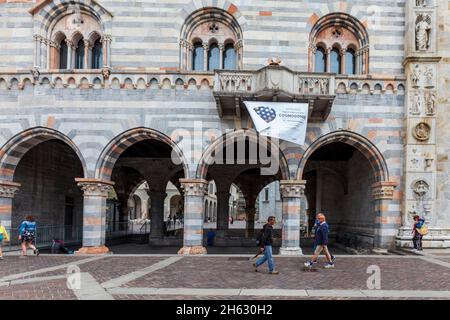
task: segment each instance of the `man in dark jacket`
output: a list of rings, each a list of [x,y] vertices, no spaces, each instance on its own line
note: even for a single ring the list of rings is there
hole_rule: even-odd
[[[268,260],[269,274],[277,275],[279,272],[275,270],[275,266],[272,254],[273,236],[273,227],[272,227],[275,223],[275,217],[271,215],[268,219],[268,223],[264,225],[263,230],[262,236],[260,244],[260,249],[264,254],[264,256],[258,259],[253,265],[255,272],[258,272],[257,268]]]
[[[331,255],[328,250],[328,240],[329,228],[324,214],[320,213],[316,216],[319,221],[319,224],[316,230],[315,237],[315,241],[314,243],[316,248],[312,258],[310,261],[305,263],[304,266],[310,268],[315,263],[316,263],[321,252],[324,251],[326,258],[328,262],[325,268],[334,268],[334,264]]]

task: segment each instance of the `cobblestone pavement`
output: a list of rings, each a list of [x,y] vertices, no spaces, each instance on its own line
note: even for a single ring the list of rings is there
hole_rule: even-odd
[[[7,256],[0,263],[0,299],[85,299],[182,300],[186,299],[207,300],[220,300],[309,299],[338,300],[360,299],[450,299],[450,257],[432,256],[338,256],[335,270],[322,269],[323,260],[319,263],[317,272],[304,272],[302,266],[308,257],[275,257],[276,267],[280,271],[280,275],[268,275],[266,265],[261,266],[258,273],[254,272],[248,256],[238,256],[210,255],[199,257],[179,257],[175,255],[116,255],[94,256],[63,256],[42,255],[23,259],[16,256]],[[69,288],[67,284],[68,265],[76,265],[81,273],[81,288]],[[381,271],[380,290],[368,290],[367,281],[372,274],[367,271],[374,266]]]

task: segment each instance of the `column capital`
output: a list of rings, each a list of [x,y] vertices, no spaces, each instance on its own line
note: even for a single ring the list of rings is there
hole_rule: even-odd
[[[0,179],[0,198],[14,198],[15,195],[19,189],[19,187],[22,185],[19,183],[7,181],[1,181]]]
[[[288,198],[300,198],[304,196],[305,184],[306,186],[306,180],[281,180],[280,183],[280,191],[283,198],[287,197]]]
[[[398,183],[394,182],[385,181],[383,182],[377,182],[373,184],[372,185],[372,194],[375,200],[392,200],[394,195],[394,190]]]
[[[180,179],[181,186],[184,191],[185,195],[190,196],[203,196],[208,193],[207,192],[208,181],[207,181],[203,179]]]
[[[108,196],[108,192],[113,188],[114,183],[115,182],[96,179],[76,178],[75,177],[75,182],[76,180],[78,186],[83,190],[84,194],[84,196],[91,196],[106,197]]]
[[[111,42],[112,40],[112,35],[108,34],[104,34],[101,38],[100,41],[101,43],[106,42]]]

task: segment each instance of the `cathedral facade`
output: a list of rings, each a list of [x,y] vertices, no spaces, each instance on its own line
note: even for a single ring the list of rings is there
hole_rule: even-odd
[[[142,183],[147,182],[151,224],[150,243],[164,243],[164,205],[169,181],[179,190],[182,199],[173,206],[183,214],[183,236],[170,241],[180,246],[180,254],[206,253],[204,224],[209,184],[214,181],[214,208],[206,212],[217,221],[218,243],[227,244],[227,237],[238,233],[229,229],[230,186],[238,187],[244,198],[246,228],[239,236],[253,240],[257,195],[275,180],[279,183],[281,207],[281,254],[302,254],[300,231],[305,223],[313,223],[316,213],[325,212],[336,241],[352,247],[384,251],[396,246],[411,247],[413,216],[423,216],[430,232],[424,237],[424,247],[450,247],[450,138],[449,104],[450,0],[257,1],[253,0],[41,0],[0,0],[0,219],[6,227],[15,228],[27,214],[33,214],[39,224],[82,228],[82,252],[105,252],[108,215],[107,201],[113,192],[118,203],[117,222],[128,220],[130,198]],[[303,145],[259,135],[244,105],[246,101],[297,103],[308,104],[306,139]]]

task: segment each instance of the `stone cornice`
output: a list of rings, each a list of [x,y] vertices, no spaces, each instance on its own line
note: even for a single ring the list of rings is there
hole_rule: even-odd
[[[443,57],[435,56],[432,57],[428,56],[407,56],[403,61],[403,66],[405,66],[410,63],[439,63],[442,58]]]

